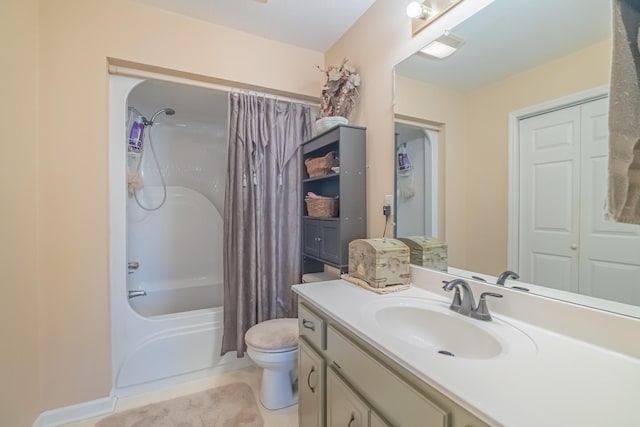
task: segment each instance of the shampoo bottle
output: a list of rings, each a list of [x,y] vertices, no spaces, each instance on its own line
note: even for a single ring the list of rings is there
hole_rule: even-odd
[[[128,141],[129,147],[129,151],[140,152],[142,148],[144,134],[144,130],[145,126],[144,119],[140,114],[135,120],[131,128]]]

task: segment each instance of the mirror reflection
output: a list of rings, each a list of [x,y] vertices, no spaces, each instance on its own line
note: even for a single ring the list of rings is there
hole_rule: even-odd
[[[430,235],[447,243],[450,273],[473,276],[495,283],[502,272],[512,269],[521,279],[506,278],[505,285],[640,317],[640,271],[640,226],[613,223],[606,218],[608,134],[607,120],[611,41],[609,0],[518,1],[497,0],[453,29],[447,34],[464,42],[447,58],[436,59],[419,51],[395,67],[396,165],[396,236]]]

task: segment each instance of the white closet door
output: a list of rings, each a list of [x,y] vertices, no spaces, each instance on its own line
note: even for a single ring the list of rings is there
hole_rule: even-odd
[[[640,304],[640,226],[636,225],[616,223],[605,218],[605,202],[607,193],[608,147],[608,99],[603,99],[590,102],[582,105],[582,150],[581,195],[582,202],[580,260],[580,293],[636,305]]]
[[[579,225],[580,131],[580,107],[571,107],[525,119],[520,121],[520,204],[519,273],[523,281],[534,283],[549,287],[578,292],[579,259],[577,249],[579,245]]]

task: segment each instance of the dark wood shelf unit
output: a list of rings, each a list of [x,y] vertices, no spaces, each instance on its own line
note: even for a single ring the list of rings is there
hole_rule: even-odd
[[[338,217],[333,218],[318,218],[308,216],[303,202],[302,249],[303,273],[321,272],[327,264],[345,273],[348,267],[348,243],[353,240],[366,237],[367,228],[366,205],[366,128],[356,126],[340,125],[316,136],[303,144],[303,159],[322,157],[334,151],[339,159],[340,172],[320,177],[309,178],[305,169],[302,176],[303,190],[302,198],[309,192],[328,197],[338,197],[339,209]]]

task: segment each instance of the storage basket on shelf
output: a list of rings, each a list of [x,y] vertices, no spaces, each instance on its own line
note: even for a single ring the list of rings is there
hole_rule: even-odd
[[[305,197],[305,204],[306,202],[308,216],[312,217],[321,218],[338,217],[338,199],[331,197],[315,196],[317,197]]]
[[[327,175],[331,170],[332,167],[338,166],[338,160],[336,156],[336,152],[333,151],[326,154],[325,156],[316,158],[310,158],[305,160],[305,164],[309,178],[319,177]]]

